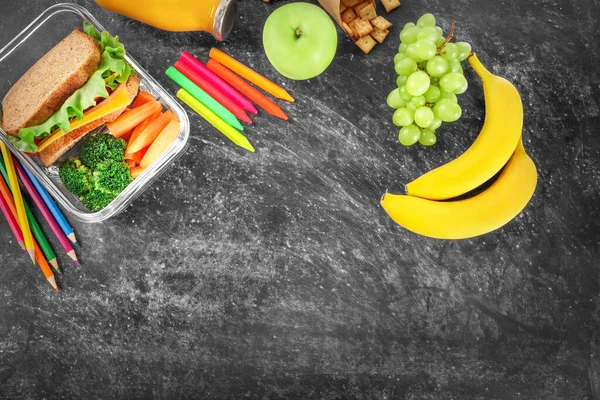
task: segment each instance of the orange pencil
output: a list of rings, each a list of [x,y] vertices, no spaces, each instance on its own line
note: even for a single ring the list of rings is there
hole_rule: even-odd
[[[33,240],[34,246],[34,250],[35,258],[42,272],[47,280],[52,286],[57,293],[59,291],[56,282],[54,275],[38,244],[36,240]]]
[[[270,114],[275,116],[284,120],[288,120],[287,116],[281,108],[275,103],[234,73],[214,59],[210,59],[206,65],[212,71],[248,98]]]
[[[210,58],[215,60],[247,80],[251,82],[273,96],[287,101],[294,102],[294,99],[284,89],[268,79],[254,71],[225,53],[215,48],[212,48],[209,53]]]

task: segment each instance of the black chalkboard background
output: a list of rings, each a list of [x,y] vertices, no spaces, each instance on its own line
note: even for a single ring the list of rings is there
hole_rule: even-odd
[[[600,195],[599,86],[598,1],[514,0],[408,0],[387,16],[394,25],[387,41],[366,57],[340,30],[338,54],[327,72],[311,81],[296,82],[283,79],[270,66],[261,47],[262,25],[271,11],[283,4],[243,0],[232,38],[217,46],[284,86],[298,100],[293,104],[279,102],[291,118],[288,123],[261,113],[245,131],[257,150],[253,155],[237,148],[200,118],[190,113],[192,128],[188,152],[121,215],[95,226],[73,222],[82,245],[78,252],[82,266],[73,265],[53,240],[64,272],[58,276],[62,291],[56,295],[16,245],[5,222],[1,222],[0,261],[0,399],[147,399],[151,398],[266,399],[600,399],[599,277]],[[443,130],[434,149],[400,147],[385,99],[396,81],[392,63],[401,26],[428,11],[434,13],[445,30],[456,20],[455,39],[470,42],[485,66],[516,84],[525,106],[524,144],[538,167],[539,185],[530,204],[515,220],[496,232],[466,241],[440,241],[417,236],[394,224],[377,204],[384,191],[401,191],[406,182],[462,153],[475,138],[483,122],[484,106],[480,81],[468,66],[464,66],[471,86],[461,98],[464,118]],[[184,49],[205,60],[214,39],[203,33],[166,33],[103,10],[90,1],[77,1],[89,8],[112,33],[119,35],[130,53],[173,94],[176,88],[163,74]],[[2,46],[53,1],[0,1],[0,42]]]

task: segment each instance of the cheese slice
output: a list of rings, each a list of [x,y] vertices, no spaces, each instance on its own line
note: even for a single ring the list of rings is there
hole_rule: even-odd
[[[93,108],[80,120],[74,120],[70,125],[70,132],[80,127],[126,107],[130,104],[130,101],[127,89],[124,83],[120,85],[102,105]],[[61,130],[58,131],[45,139],[37,146],[39,152],[43,150],[55,141],[68,133]]]

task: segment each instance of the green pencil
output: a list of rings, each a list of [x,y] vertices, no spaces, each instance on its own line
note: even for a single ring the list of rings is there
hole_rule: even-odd
[[[24,198],[23,200],[25,209],[32,233],[39,245],[44,255],[48,262],[56,271],[60,272],[56,256],[53,251],[38,222],[33,215],[30,208]],[[12,191],[5,166],[3,161],[0,156],[0,171],[10,190]]]

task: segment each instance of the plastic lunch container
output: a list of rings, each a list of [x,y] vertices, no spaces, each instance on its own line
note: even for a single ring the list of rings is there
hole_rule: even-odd
[[[181,126],[179,135],[163,155],[145,170],[116,198],[105,208],[96,212],[89,211],[80,201],[78,197],[70,193],[63,185],[58,175],[58,167],[65,159],[78,153],[81,141],[56,162],[53,166],[45,167],[35,156],[31,157],[15,149],[6,138],[6,133],[0,127],[0,138],[23,164],[31,171],[57,202],[60,207],[78,221],[93,223],[103,221],[120,213],[138,196],[170,165],[184,152],[189,135],[189,120],[184,110],[167,91],[134,60],[127,45],[127,38],[120,38],[127,52],[125,58],[137,72],[140,83],[140,89],[149,92],[161,102],[164,108],[169,109],[178,116]],[[83,20],[91,23],[100,32],[106,30],[87,9],[76,4],[63,3],[49,7],[4,47],[0,51],[0,98],[1,100],[11,87],[33,64],[62,39],[75,29],[83,30]],[[102,126],[93,132],[106,131],[106,127]],[[112,36],[119,33],[110,31]]]

